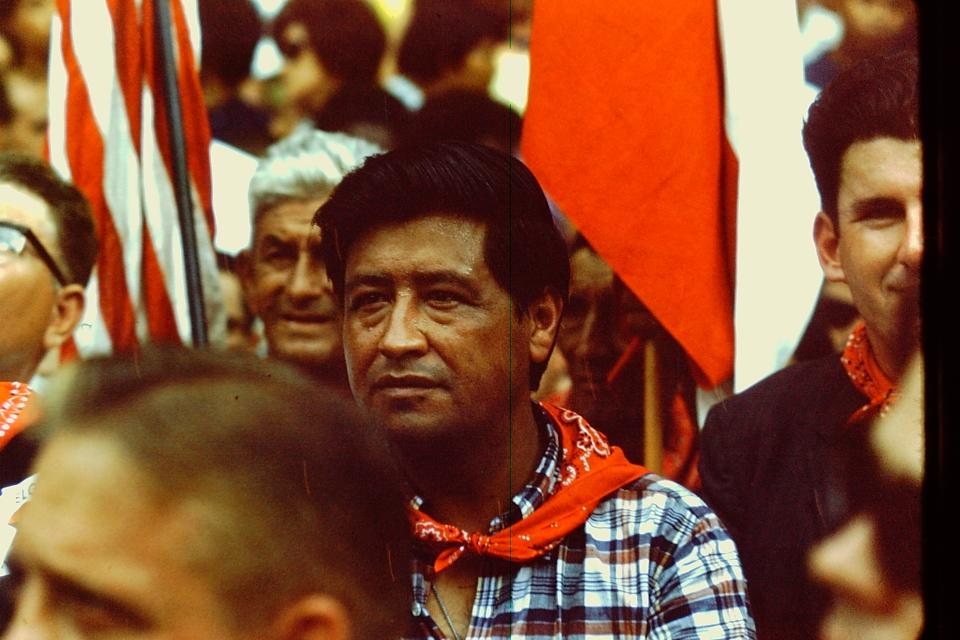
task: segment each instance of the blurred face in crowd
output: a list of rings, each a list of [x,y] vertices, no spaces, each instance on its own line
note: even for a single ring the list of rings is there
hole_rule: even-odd
[[[49,41],[51,21],[55,8],[55,0],[8,0],[16,5],[11,15],[7,26],[10,33],[15,35],[22,50],[27,56],[45,56],[49,45]]]
[[[216,591],[201,540],[212,516],[204,505],[163,495],[152,478],[146,476],[131,457],[107,436],[67,434],[55,437],[37,460],[38,481],[31,500],[18,512],[18,531],[10,561],[17,596],[16,609],[6,640],[82,638],[110,638],[184,640],[251,637],[235,628],[228,608]]]
[[[844,0],[838,5],[845,27],[845,37],[856,41],[862,46],[869,44],[873,45],[875,51],[882,47],[883,43],[896,39],[914,26],[916,15],[916,9],[914,0]]]
[[[286,27],[281,35],[278,44],[284,59],[281,76],[285,100],[292,105],[308,110],[318,109],[332,92],[330,85],[332,81],[316,54],[310,46],[308,30],[301,22],[292,22]]]
[[[28,242],[19,254],[5,242],[0,245],[0,361],[0,379],[28,381],[46,350],[59,345],[63,338],[59,333],[58,284],[49,269],[40,258],[35,247]],[[30,192],[8,183],[0,183],[0,222],[14,223],[32,230],[37,239],[55,259],[60,259],[56,238],[57,232],[45,202]]]
[[[897,379],[909,358],[919,346],[919,301],[920,267],[923,250],[922,230],[923,218],[921,197],[922,177],[921,148],[919,141],[883,137],[853,143],[842,158],[837,206],[838,217],[836,226],[824,212],[818,215],[815,230],[818,251],[827,279],[847,283],[854,303],[865,322],[872,347],[880,365],[889,376]]]
[[[583,247],[572,253],[570,296],[561,325],[558,345],[567,360],[573,387],[569,407],[581,413],[598,428],[616,433],[620,422],[629,421],[642,411],[641,394],[635,384],[642,384],[641,354],[637,353],[611,383],[608,378],[618,361],[631,346],[632,341],[649,335],[656,325],[650,313],[629,289],[615,275],[612,269],[591,248]]]
[[[227,330],[226,349],[236,351],[251,351],[255,349],[259,341],[259,336],[253,331],[253,318],[245,303],[242,286],[237,275],[229,271],[220,270],[218,273],[223,300],[227,318]]]
[[[255,224],[253,245],[241,270],[247,302],[254,313],[262,319],[266,339],[272,356],[299,364],[316,373],[342,377],[343,359],[340,332],[340,319],[331,283],[318,252],[320,238],[319,229],[312,225],[313,216],[323,199],[306,201],[288,201],[263,212]]]
[[[47,100],[46,83],[37,82],[19,73],[10,73],[4,80],[12,113],[10,121],[6,126],[2,150],[15,151],[40,158],[44,153],[47,124]]]
[[[486,228],[482,223],[453,215],[435,214],[400,224],[376,228],[357,240],[346,259],[344,306],[344,342],[351,387],[360,405],[373,414],[393,435],[412,440],[453,436],[474,442],[492,425],[511,425],[512,403],[527,402],[530,361],[542,362],[547,358],[552,335],[544,348],[536,338],[540,335],[529,314],[516,314],[509,294],[497,283],[484,258]]]

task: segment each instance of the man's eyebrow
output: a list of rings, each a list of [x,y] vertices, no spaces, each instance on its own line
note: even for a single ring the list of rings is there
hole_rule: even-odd
[[[345,290],[349,291],[352,289],[365,286],[379,288],[388,287],[392,284],[393,279],[385,275],[376,273],[362,273],[348,278],[345,283]]]
[[[57,595],[58,600],[66,600],[103,610],[111,617],[130,629],[145,630],[150,626],[147,614],[134,605],[114,596],[100,592],[83,585],[51,568],[41,565],[36,565],[30,568],[42,575],[52,591]],[[28,569],[26,564],[20,558],[15,546],[6,560],[12,574],[17,576],[19,581],[25,579]]]
[[[463,274],[452,270],[441,270],[414,274],[413,278],[415,283],[419,286],[452,285],[466,290],[472,293],[478,293],[477,287],[469,276]]]
[[[899,199],[891,197],[878,196],[854,201],[852,208],[855,214],[859,216],[890,212],[892,210],[903,211],[904,205]]]

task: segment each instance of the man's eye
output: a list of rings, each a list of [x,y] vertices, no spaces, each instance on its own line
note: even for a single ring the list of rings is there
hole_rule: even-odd
[[[262,260],[266,263],[276,268],[286,266],[294,263],[296,259],[296,252],[290,249],[283,247],[269,247],[262,252]]]
[[[351,295],[348,306],[351,311],[373,311],[377,309],[381,306],[386,303],[386,295],[380,292],[367,292]]]
[[[442,290],[438,290],[429,292],[426,298],[429,305],[435,308],[444,309],[451,308],[461,303],[463,299],[461,296],[454,292]]]

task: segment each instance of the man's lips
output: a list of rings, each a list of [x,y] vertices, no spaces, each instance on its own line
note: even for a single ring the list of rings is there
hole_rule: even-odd
[[[437,388],[442,386],[439,382],[430,377],[417,374],[387,374],[376,379],[373,386],[374,390],[394,393],[415,392]]]
[[[293,313],[284,313],[280,314],[280,319],[288,322],[301,323],[313,323],[318,324],[322,323],[333,322],[336,318],[335,313],[315,312],[295,312]]]

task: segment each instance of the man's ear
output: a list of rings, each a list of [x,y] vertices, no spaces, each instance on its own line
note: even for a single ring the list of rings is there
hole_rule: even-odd
[[[563,301],[561,295],[551,288],[547,288],[540,296],[531,303],[527,313],[531,322],[531,332],[529,346],[531,362],[539,363],[546,362],[556,340],[563,308]]]
[[[347,640],[353,636],[349,616],[346,607],[336,599],[326,594],[315,593],[306,595],[281,611],[270,627],[270,640]]]
[[[57,292],[57,297],[51,315],[51,320],[44,335],[44,349],[58,348],[70,337],[80,320],[83,312],[85,297],[84,288],[78,284],[70,284],[60,288]]]
[[[845,276],[839,252],[839,235],[832,219],[825,213],[821,211],[816,217],[814,227],[814,239],[820,263],[826,279],[832,282],[845,282]]]

